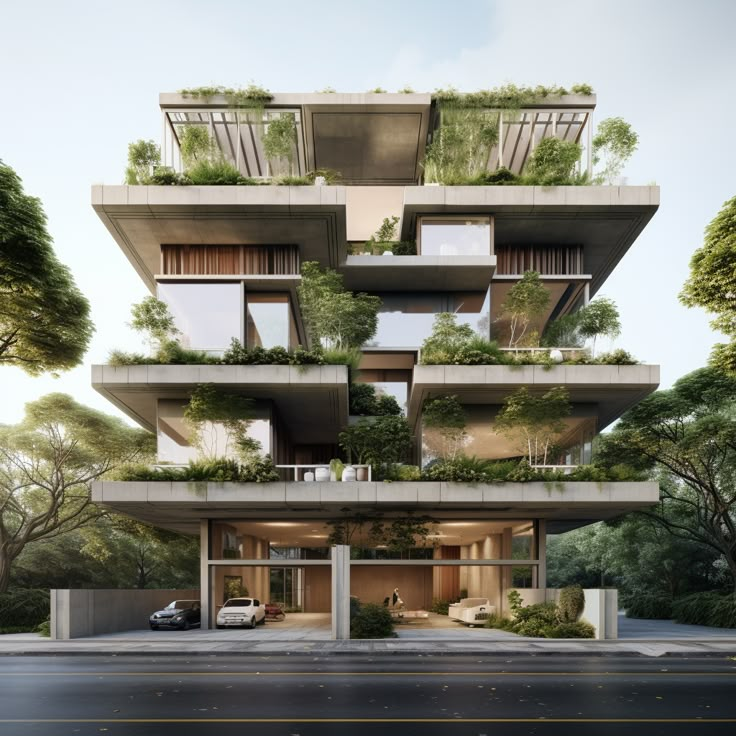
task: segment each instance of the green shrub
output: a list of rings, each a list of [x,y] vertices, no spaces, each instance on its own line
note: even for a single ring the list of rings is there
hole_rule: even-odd
[[[22,627],[22,631],[33,631],[49,616],[50,608],[50,594],[48,590],[42,589],[15,589],[0,594],[0,628],[13,628]]]
[[[561,589],[557,605],[558,607],[558,616],[560,623],[565,624],[576,623],[583,611],[585,603],[585,598],[583,590],[580,585],[572,585]]]
[[[397,256],[406,256],[417,255],[416,241],[400,241],[392,244],[392,252]]]
[[[596,358],[590,362],[606,365],[635,365],[639,363],[630,353],[622,349],[617,349],[610,352],[601,354]]]
[[[494,171],[480,175],[477,180],[479,184],[488,185],[513,185],[519,183],[519,177],[507,168],[505,167],[500,167]]]
[[[443,615],[448,615],[449,608],[451,601],[440,599],[435,598],[432,602],[430,609],[431,612]]]
[[[50,616],[47,619],[40,623],[36,630],[39,635],[43,637],[50,638],[51,634],[50,627]]]
[[[240,464],[234,460],[221,458],[212,460],[190,461],[186,468],[164,467],[154,468],[144,465],[129,465],[120,467],[115,473],[115,480],[125,481],[206,482],[274,482],[281,479],[270,456],[266,455],[262,458],[254,458],[245,463]]]
[[[489,482],[486,473],[488,462],[474,457],[458,456],[453,459],[440,460],[429,465],[422,471],[422,480],[427,481],[461,482],[472,483],[484,483]]]
[[[672,606],[673,602],[671,596],[643,592],[632,595],[622,602],[626,612],[626,617],[630,618],[651,619],[658,619],[667,620],[672,618]]]
[[[513,620],[496,614],[491,614],[484,622],[485,627],[495,629],[499,629],[507,631],[513,631],[514,625]]]
[[[674,600],[672,606],[673,618],[679,623],[700,625],[724,628],[736,628],[736,595],[714,591],[708,591],[689,595]]]
[[[368,639],[391,638],[395,637],[393,619],[389,610],[384,606],[372,603],[361,604],[351,623],[351,639]]]
[[[285,186],[298,186],[313,185],[313,180],[306,176],[284,175],[274,180],[274,183]]]
[[[387,394],[376,395],[375,385],[368,383],[352,383],[349,389],[349,413],[353,415],[368,416],[379,416],[400,415],[402,410],[395,398]]]
[[[188,168],[185,175],[188,183],[195,185],[225,185],[256,184],[255,180],[243,177],[235,166],[228,162],[222,159],[211,160],[209,159],[204,159],[198,161]]]
[[[553,602],[544,602],[527,606],[523,606],[514,613],[514,624],[513,631],[520,635],[530,637],[545,637],[545,630],[558,625],[557,614],[557,605]]]
[[[165,166],[156,166],[153,172],[144,183],[152,185],[181,185],[187,183],[187,179],[174,170],[173,168]]]
[[[542,635],[546,638],[563,638],[567,639],[574,638],[595,638],[595,630],[592,625],[584,621],[575,621],[577,622],[560,623],[544,628]]]

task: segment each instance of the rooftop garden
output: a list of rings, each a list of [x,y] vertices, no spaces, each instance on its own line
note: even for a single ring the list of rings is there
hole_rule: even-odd
[[[553,136],[542,138],[531,152],[521,173],[514,173],[503,165],[501,158],[494,164],[490,156],[500,142],[503,125],[512,125],[520,119],[523,108],[570,94],[590,97],[594,91],[589,84],[576,84],[569,89],[558,86],[520,86],[509,84],[497,88],[464,93],[453,87],[435,90],[431,99],[438,112],[439,125],[432,134],[423,163],[425,183],[451,185],[537,185],[541,186],[613,184],[638,146],[638,134],[619,116],[600,121],[592,141],[592,158],[595,169],[592,173],[581,166],[582,148],[580,144]],[[303,175],[295,174],[294,157],[297,150],[297,129],[294,114],[287,112],[266,115],[266,104],[274,98],[270,90],[251,84],[242,89],[214,85],[181,89],[179,93],[185,97],[209,102],[214,97],[222,96],[238,121],[256,125],[260,130],[260,140],[270,176],[256,178],[244,176],[219,148],[207,123],[174,123],[182,161],[182,172],[162,166],[160,147],[152,140],[138,140],[129,145],[125,183],[133,185],[307,185],[336,183],[342,178],[338,171],[316,170]],[[368,93],[383,94],[387,91],[376,87]],[[413,90],[405,88],[398,93],[411,94]],[[326,88],[322,93],[335,93],[334,89]]]

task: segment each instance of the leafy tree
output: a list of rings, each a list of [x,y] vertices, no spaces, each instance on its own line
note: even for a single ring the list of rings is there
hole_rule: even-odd
[[[293,160],[293,152],[296,141],[296,125],[294,113],[284,112],[279,117],[270,119],[262,138],[265,156],[270,160],[277,161],[281,159],[287,161],[289,174],[292,170]]]
[[[619,117],[606,118],[598,124],[592,143],[593,162],[597,164],[603,156],[604,168],[596,178],[596,182],[612,184],[622,171],[624,165],[637,149],[639,136],[626,121]]]
[[[706,367],[687,375],[677,381],[672,389],[656,392],[626,413],[612,432],[602,437],[597,454],[597,463],[604,466],[622,464],[644,471],[654,472],[660,480],[660,504],[656,509],[641,512],[660,524],[676,537],[708,546],[724,558],[736,589],[736,420],[736,378]]]
[[[605,297],[598,297],[592,301],[578,312],[578,331],[583,338],[593,338],[593,355],[595,355],[595,344],[597,336],[606,336],[614,338],[620,334],[621,328],[618,309],[614,301]]]
[[[26,545],[79,528],[101,513],[90,502],[90,484],[122,464],[149,457],[154,453],[155,437],[145,430],[132,429],[119,420],[79,404],[65,394],[51,394],[27,405],[24,421],[20,425],[0,427],[0,593],[7,589],[11,567]]]
[[[39,200],[24,193],[21,180],[12,168],[0,161],[0,364],[17,365],[33,376],[48,371],[66,370],[79,364],[87,348],[94,328],[89,316],[89,303],[76,286],[68,268],[59,262],[54,253],[51,238],[46,227],[46,218]]]
[[[227,456],[230,451],[235,451],[244,462],[254,459],[261,447],[260,442],[248,436],[248,431],[252,421],[254,403],[252,399],[242,396],[221,391],[212,384],[200,384],[195,387],[188,403],[184,410],[184,417],[191,430],[191,440],[204,458],[212,459]],[[224,446],[220,446],[218,441],[224,433]]]
[[[140,139],[133,142],[128,145],[128,166],[125,173],[125,184],[132,185],[146,184],[150,181],[154,168],[160,164],[161,160],[161,156],[160,147],[152,140],[146,140]]]
[[[185,168],[190,170],[197,162],[206,161],[212,161],[221,157],[220,153],[211,137],[207,126],[191,124],[177,127],[181,157]]]
[[[349,461],[379,467],[391,464],[404,462],[411,452],[412,442],[411,430],[407,421],[404,417],[396,416],[383,416],[371,421],[362,418],[355,424],[349,426],[339,434],[338,441],[341,447],[348,455]]]
[[[542,317],[548,308],[550,297],[549,292],[541,281],[539,272],[533,271],[526,271],[521,279],[510,288],[506,298],[501,307],[501,314],[508,317],[510,321],[510,327],[509,348],[516,348],[521,345],[533,320]]]
[[[566,426],[563,419],[570,414],[572,409],[569,399],[569,392],[563,387],[554,387],[542,395],[534,395],[524,386],[506,398],[503,407],[496,416],[495,423],[496,429],[502,434],[517,442],[520,453],[526,457],[530,465],[546,465],[548,456],[555,442],[564,431]]]
[[[301,268],[302,279],[298,289],[298,294],[303,316],[312,341],[319,344],[340,349],[360,347],[375,335],[378,322],[378,312],[381,306],[381,298],[363,293],[354,294],[344,288],[342,275],[330,269],[321,270],[317,262],[305,262]]]
[[[435,431],[441,438],[438,454],[441,459],[454,459],[462,448],[467,438],[466,425],[466,413],[456,396],[446,396],[426,400],[422,410],[422,423],[424,428]],[[432,432],[422,434],[424,441],[428,444],[432,444]]]
[[[148,296],[139,303],[131,306],[132,319],[130,326],[138,332],[146,333],[152,348],[159,349],[168,341],[176,339],[180,332],[176,327],[172,316],[166,303],[152,296]]]
[[[714,329],[720,330],[730,338],[730,343],[716,345],[710,357],[710,365],[736,375],[736,267],[736,196],[725,203],[720,211],[707,227],[703,246],[695,251],[690,262],[690,275],[680,295],[681,302],[690,307],[700,307],[717,316],[711,323]]]
[[[466,345],[477,335],[469,324],[457,324],[457,314],[443,312],[435,315],[432,332],[425,340],[422,345],[422,360],[434,363],[451,363],[456,352]]]
[[[582,152],[581,146],[573,141],[565,141],[555,137],[541,139],[529,158],[526,168],[525,177],[528,183],[544,186],[564,185],[572,182],[575,167],[579,160]]]

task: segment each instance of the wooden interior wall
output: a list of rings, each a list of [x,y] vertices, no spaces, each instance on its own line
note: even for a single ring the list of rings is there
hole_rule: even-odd
[[[327,566],[320,567],[304,567],[304,612],[314,613],[319,612],[331,612],[331,568]]]
[[[351,571],[351,594],[358,596],[361,602],[369,602],[382,604],[385,598],[392,595],[394,588],[398,587],[400,595],[407,609],[427,609],[431,606],[433,597],[433,568],[429,567],[389,566],[352,566]]]

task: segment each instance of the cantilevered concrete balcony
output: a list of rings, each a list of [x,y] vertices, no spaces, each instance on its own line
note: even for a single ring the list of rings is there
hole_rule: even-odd
[[[148,287],[154,292],[156,275],[161,274],[161,245],[298,245],[301,261],[317,261],[324,267],[337,268],[346,255],[345,187],[289,186],[116,186],[98,185],[92,187],[92,206]]]
[[[659,365],[559,365],[551,367],[537,365],[515,366],[500,365],[480,366],[443,366],[419,365],[414,367],[412,384],[408,404],[408,415],[411,425],[417,429],[421,416],[421,407],[428,398],[455,394],[462,404],[501,406],[507,396],[522,387],[541,394],[556,386],[564,386],[569,393],[569,399],[573,406],[590,408],[590,414],[596,417],[597,431],[602,430],[626,411],[657,389],[659,382]]]
[[[401,240],[409,240],[415,236],[418,215],[465,214],[493,214],[495,249],[505,248],[512,249],[516,246],[582,246],[584,254],[584,271],[590,278],[590,294],[594,295],[658,209],[659,203],[659,186],[561,186],[553,187],[501,186],[420,186],[404,188],[401,230]],[[571,274],[570,284],[577,283],[583,275]],[[517,274],[499,275],[495,278],[503,279]]]
[[[563,482],[551,489],[543,483],[468,484],[437,482],[336,482],[326,483],[284,482],[264,483],[104,482],[93,483],[92,500],[116,511],[157,526],[186,533],[198,534],[200,519],[254,519],[327,520],[344,515],[347,508],[353,513],[405,514],[409,511],[430,515],[439,520],[482,518],[505,519],[546,519],[548,532],[557,533],[596,521],[613,518],[634,510],[650,506],[659,500],[659,488],[656,482],[619,482],[615,483]]]
[[[200,384],[213,384],[220,389],[257,399],[269,399],[273,401],[294,442],[308,444],[335,443],[338,432],[348,423],[348,367],[333,365],[321,366],[149,365],[116,367],[105,365],[93,365],[92,370],[92,384],[94,388],[129,416],[146,428],[156,432],[157,404],[159,399],[180,399],[187,402],[193,388]]]

